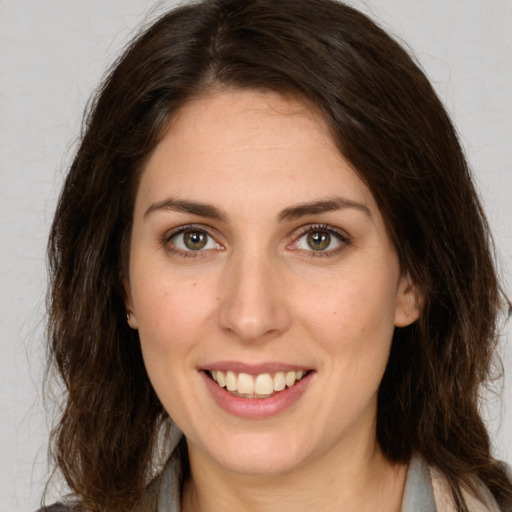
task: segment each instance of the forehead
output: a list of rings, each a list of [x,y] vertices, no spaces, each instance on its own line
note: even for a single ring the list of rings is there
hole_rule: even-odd
[[[243,196],[247,202],[264,204],[271,198],[294,203],[322,198],[331,195],[346,195],[353,199],[374,204],[372,195],[337,148],[327,124],[319,113],[304,102],[275,93],[249,90],[236,90],[219,92],[189,101],[174,115],[161,141],[149,159],[143,171],[137,202],[162,200],[167,195],[188,197],[193,193],[194,199],[223,202],[226,206],[233,200]]]

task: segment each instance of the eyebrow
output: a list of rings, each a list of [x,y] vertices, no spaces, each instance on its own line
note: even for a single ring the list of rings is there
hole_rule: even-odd
[[[154,203],[145,211],[144,218],[157,211],[163,210],[167,210],[192,214],[221,221],[226,222],[228,218],[227,214],[213,205],[174,198],[167,198],[167,199]]]
[[[372,217],[370,209],[362,203],[343,197],[335,197],[327,199],[298,204],[287,208],[281,211],[278,216],[278,221],[282,222],[294,220],[308,215],[312,215],[332,211],[344,210],[349,208],[359,210]],[[144,218],[157,211],[167,210],[192,214],[224,222],[228,222],[228,215],[220,209],[210,204],[174,198],[167,198],[167,199],[154,203],[145,211]]]
[[[327,199],[300,204],[284,209],[278,216],[279,221],[286,221],[295,220],[302,217],[331,211],[335,211],[347,209],[355,209],[363,212],[372,218],[372,215],[370,209],[362,203],[343,197],[335,197]]]

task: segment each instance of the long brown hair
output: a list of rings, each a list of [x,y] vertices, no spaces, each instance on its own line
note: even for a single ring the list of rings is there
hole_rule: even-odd
[[[155,440],[166,414],[149,381],[143,363],[137,333],[127,327],[121,280],[126,264],[134,199],[144,162],[158,142],[172,114],[187,101],[216,87],[263,89],[294,95],[315,106],[328,122],[339,148],[377,199],[403,268],[421,289],[426,300],[420,319],[410,327],[396,330],[388,366],[379,391],[377,437],[388,459],[405,462],[416,451],[447,476],[460,511],[466,510],[461,494],[462,484],[474,490],[475,475],[489,488],[502,506],[512,500],[512,484],[499,463],[491,455],[488,435],[478,410],[479,388],[488,378],[497,336],[497,317],[502,300],[493,263],[489,230],[451,120],[422,72],[400,45],[359,11],[332,0],[211,0],[187,5],[166,14],[134,40],[114,66],[91,105],[80,144],[61,193],[49,241],[49,359],[65,386],[64,409],[52,436],[55,462],[86,510],[126,511],[140,498],[150,473]]]

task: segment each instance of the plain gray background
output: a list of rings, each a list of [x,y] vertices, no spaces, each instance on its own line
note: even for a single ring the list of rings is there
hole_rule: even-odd
[[[155,3],[146,0],[0,0],[0,349],[0,511],[29,512],[37,508],[47,475],[46,448],[49,419],[45,414],[41,391],[44,363],[45,244],[60,184],[79,135],[81,115],[89,96],[108,66],[135,31],[136,26],[176,3],[172,1]],[[412,48],[454,118],[474,171],[495,237],[506,290],[512,296],[512,150],[512,0],[352,0],[352,4],[364,10]],[[512,327],[510,321],[503,336],[503,353],[506,378],[495,386],[496,395],[490,395],[484,410],[498,456],[512,463]]]

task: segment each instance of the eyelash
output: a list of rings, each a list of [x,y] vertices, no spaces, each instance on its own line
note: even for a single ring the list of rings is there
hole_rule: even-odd
[[[334,257],[352,243],[351,238],[343,231],[326,224],[314,224],[301,227],[297,235],[294,235],[294,240],[288,247],[291,245],[296,244],[305,236],[317,232],[323,232],[335,237],[339,241],[340,245],[334,249],[324,251],[304,250],[306,257],[319,258]]]
[[[198,258],[206,256],[204,253],[212,249],[200,250],[181,250],[172,243],[172,239],[183,233],[190,232],[198,232],[203,233],[208,237],[214,240],[216,244],[219,248],[223,248],[210,233],[210,229],[202,225],[190,224],[188,225],[184,225],[172,230],[171,232],[166,233],[163,240],[163,244],[167,251],[173,254],[175,254],[184,258]]]
[[[350,237],[343,231],[326,224],[315,224],[304,226],[298,229],[298,233],[294,233],[292,242],[287,245],[288,248],[297,243],[306,235],[317,232],[323,232],[335,237],[340,245],[334,249],[324,251],[304,250],[303,253],[308,257],[318,258],[319,257],[331,257],[336,255],[352,242]],[[163,245],[170,253],[175,254],[184,258],[196,258],[205,257],[207,252],[212,249],[186,250],[180,249],[173,244],[172,240],[179,235],[188,232],[199,232],[203,233],[208,237],[214,240],[218,248],[224,248],[212,235],[209,228],[202,225],[191,224],[180,226],[165,234],[163,238]]]

